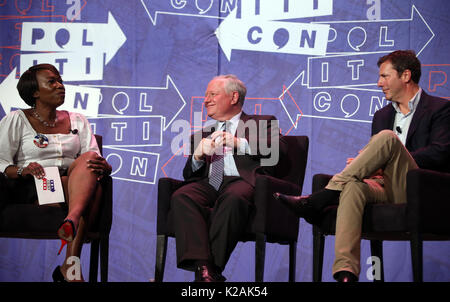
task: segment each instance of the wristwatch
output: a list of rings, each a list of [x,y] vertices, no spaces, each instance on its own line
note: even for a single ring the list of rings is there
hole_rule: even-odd
[[[22,175],[22,174],[24,167],[19,167],[17,171],[17,174],[20,178]]]

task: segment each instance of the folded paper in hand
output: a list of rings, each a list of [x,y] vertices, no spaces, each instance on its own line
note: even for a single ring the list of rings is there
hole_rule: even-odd
[[[64,196],[61,180],[58,167],[46,167],[44,169],[45,173],[45,177],[41,179],[35,178],[35,182],[38,198],[39,203],[40,205],[56,203],[61,203],[65,201]]]

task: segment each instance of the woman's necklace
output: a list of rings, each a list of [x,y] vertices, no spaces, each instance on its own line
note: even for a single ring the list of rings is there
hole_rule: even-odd
[[[43,119],[37,112],[36,109],[33,109],[32,114],[35,118],[39,120],[44,126],[54,128],[56,125],[57,121],[57,117],[55,117],[54,122],[48,122]]]

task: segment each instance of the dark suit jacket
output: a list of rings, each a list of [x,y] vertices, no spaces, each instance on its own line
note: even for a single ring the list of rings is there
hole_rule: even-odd
[[[422,90],[421,97],[414,114],[407,134],[406,147],[420,168],[435,170],[439,171],[450,172],[450,102],[444,99],[428,95]],[[372,126],[372,136],[382,130],[387,129],[392,130],[394,124],[396,112],[391,103],[376,112],[374,115]]]
[[[267,167],[261,167],[261,158],[271,156],[262,149],[266,146],[270,148],[274,139],[276,139],[275,143],[279,143],[279,153],[282,157],[286,152],[286,145],[279,141],[279,128],[277,119],[273,116],[265,115],[248,115],[242,112],[236,132],[236,137],[245,137],[249,143],[252,154],[241,155],[234,153],[234,159],[239,173],[241,177],[253,186],[255,186],[256,174],[271,174],[275,166]],[[206,156],[205,164],[198,171],[192,172],[192,155],[190,154],[183,171],[183,176],[187,182],[197,181],[208,177],[209,168],[211,160],[211,156]],[[208,137],[215,129],[204,129],[194,134],[191,138],[191,154],[193,154],[193,152],[202,138]],[[243,124],[250,120],[256,121],[256,134],[251,135],[248,127]],[[267,127],[259,127],[261,121],[267,122]],[[263,138],[260,139],[260,131],[266,131],[267,135],[262,135]]]

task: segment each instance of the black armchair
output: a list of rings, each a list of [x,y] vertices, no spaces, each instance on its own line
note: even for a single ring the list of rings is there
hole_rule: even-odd
[[[256,187],[254,199],[255,205],[254,214],[248,224],[246,232],[240,241],[255,241],[255,281],[263,281],[264,274],[265,252],[266,243],[289,244],[289,281],[295,281],[296,247],[299,228],[299,219],[292,214],[288,209],[273,198],[273,193],[280,192],[287,194],[301,194],[307,160],[309,140],[307,136],[284,136],[279,138],[288,144],[289,152],[285,158],[280,158],[273,175],[258,175],[256,179]],[[155,272],[155,281],[163,281],[168,237],[174,237],[173,226],[168,224],[168,213],[170,209],[170,201],[172,193],[182,185],[182,181],[169,178],[160,178],[158,185],[157,241]]]
[[[67,207],[45,206],[41,206],[34,204],[23,204],[16,202],[8,202],[15,197],[9,195],[9,189],[12,186],[20,186],[20,181],[13,181],[9,179],[2,173],[0,173],[0,197],[2,200],[0,210],[0,237],[32,239],[59,239],[56,231],[67,214]],[[100,257],[101,281],[106,283],[108,275],[108,259],[109,237],[112,221],[112,178],[109,176],[102,178],[103,194],[98,216],[94,224],[87,232],[87,241],[91,243],[89,277],[89,282],[97,282],[99,255]],[[102,137],[95,134],[100,150],[102,150]]]
[[[367,204],[364,211],[362,230],[362,239],[370,240],[372,256],[377,256],[381,261],[381,279],[373,281],[384,281],[382,246],[383,240],[401,241],[406,240],[410,241],[413,275],[413,281],[418,282],[423,281],[423,240],[450,240],[450,221],[448,217],[450,206],[448,199],[450,195],[450,173],[445,173],[422,169],[417,169],[407,172],[407,202],[403,204]],[[330,206],[323,211],[321,221],[313,227],[313,280],[317,282],[321,281],[324,249],[324,239],[326,235],[335,235],[335,230],[337,206]],[[330,179],[332,175],[316,174],[313,178],[312,190],[314,192],[324,188]]]

